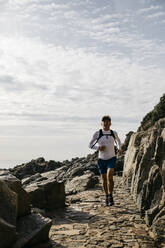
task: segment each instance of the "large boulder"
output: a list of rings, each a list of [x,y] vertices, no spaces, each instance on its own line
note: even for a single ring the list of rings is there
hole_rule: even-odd
[[[10,189],[5,182],[4,182],[0,180],[0,218],[1,218],[7,222],[13,225],[16,225],[17,213],[17,206],[18,208],[17,201],[17,194]]]
[[[26,191],[22,188],[22,184],[21,181],[14,176],[9,173],[10,172],[5,171],[0,173],[0,180],[6,183],[11,190],[17,194],[17,217],[23,216],[26,215],[30,213],[30,200],[29,196]]]
[[[31,202],[34,207],[38,207],[38,208],[51,210],[52,209],[63,207],[65,206],[65,190],[64,183],[62,182],[58,182],[54,179],[50,178],[45,178],[47,179],[37,182],[34,181],[34,182],[30,184],[24,186],[25,190],[27,191],[30,197]]]
[[[17,194],[12,191],[5,182],[4,182],[0,180],[0,248],[10,248],[12,243],[17,239],[16,227],[17,213]]]
[[[48,218],[46,218],[39,214],[33,214],[35,213],[28,215],[25,217],[19,219],[17,225],[17,229],[19,237],[19,238],[12,248],[17,248],[30,247],[46,241],[49,239],[49,231],[52,224],[52,221]]]

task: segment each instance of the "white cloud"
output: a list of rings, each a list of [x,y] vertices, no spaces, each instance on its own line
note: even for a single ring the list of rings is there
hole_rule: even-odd
[[[155,10],[159,10],[162,9],[162,6],[158,5],[151,5],[150,7],[141,9],[136,12],[139,14],[146,14],[146,12],[150,12]]]
[[[6,87],[0,92],[6,95],[6,99],[1,106],[1,113],[11,112],[11,107],[17,118],[21,118],[21,112],[24,119],[25,117],[24,112],[28,114],[32,121],[40,113],[44,120],[45,113],[51,115],[56,114],[58,117],[59,113],[66,117],[75,115],[80,117],[91,116],[94,112],[96,117],[104,106],[105,110],[108,111],[107,103],[111,103],[111,110],[115,117],[123,110],[123,104],[127,106],[129,97],[132,99],[132,107],[131,116],[135,113],[135,118],[142,111],[138,109],[140,103],[135,96],[137,91],[137,85],[139,85],[139,80],[142,80],[140,87],[141,90],[146,89],[141,85],[147,81],[150,81],[150,85],[154,84],[155,80],[161,71],[152,70],[152,79],[148,74],[148,70],[137,64],[133,64],[127,59],[123,59],[116,57],[90,53],[82,49],[63,49],[62,47],[48,46],[39,41],[20,38],[16,38],[12,40],[7,38],[1,42],[1,49],[5,51],[0,65],[4,68],[1,72],[1,87]],[[130,105],[128,110],[126,107],[125,114],[130,116]],[[8,109],[3,107],[7,103]],[[144,91],[147,95],[148,88]],[[13,61],[17,62],[13,67]],[[5,76],[7,71],[11,73]],[[116,103],[119,107],[116,111]],[[157,93],[156,98],[161,93]],[[11,89],[17,89],[12,92]],[[101,106],[100,101],[104,103]],[[8,62],[3,64],[2,61]],[[10,47],[9,51],[6,47]],[[10,93],[10,98],[7,97]],[[20,104],[19,109],[17,104]],[[160,80],[160,87],[162,83]],[[17,103],[15,106],[13,102]]]
[[[154,13],[150,15],[146,16],[146,19],[157,18],[164,16],[165,16],[165,12],[156,12],[158,13]]]
[[[110,16],[110,14],[99,16],[101,17],[95,18],[91,21],[93,22],[91,23],[102,23],[108,21],[112,21],[113,18],[114,20],[117,19],[121,18],[121,14],[117,13],[115,14],[111,14]],[[113,22],[110,24],[112,25],[115,23]]]
[[[164,83],[164,67],[159,67],[159,61],[165,52],[164,40],[158,37],[150,38],[146,37],[138,21],[136,13],[152,15],[151,22],[154,18],[152,14],[159,15],[164,12],[151,12],[160,10],[159,6],[151,6],[141,9],[140,12],[128,10],[115,13],[109,4],[107,11],[104,5],[99,8],[95,2],[90,2],[87,6],[85,1],[76,1],[65,4],[62,0],[58,5],[56,1],[40,0],[10,0],[9,3],[0,2],[4,8],[0,17],[1,36],[0,41],[0,97],[1,135],[8,138],[9,143],[13,139],[33,136],[33,140],[37,139],[41,142],[43,136],[48,141],[49,137],[54,137],[57,142],[50,142],[58,152],[60,159],[67,156],[67,152],[78,155],[89,151],[87,145],[89,137],[100,125],[100,119],[103,114],[111,114],[113,122],[113,128],[118,131],[123,141],[125,133],[132,129],[136,130],[141,120],[146,113],[151,110],[165,90]],[[63,147],[60,138],[71,148],[59,151]],[[30,139],[27,147],[24,143],[24,149],[28,150]],[[42,152],[45,147],[42,140]],[[81,143],[81,150],[76,144]],[[74,148],[76,153],[71,152]]]

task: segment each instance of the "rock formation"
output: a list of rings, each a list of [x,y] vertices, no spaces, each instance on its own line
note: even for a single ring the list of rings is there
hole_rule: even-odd
[[[146,130],[140,131],[141,129],[136,133],[132,134],[125,157],[124,164],[124,173],[123,177],[126,184],[130,190],[141,212],[141,215],[145,217],[145,220],[148,225],[152,225],[153,232],[160,238],[165,238],[165,118],[157,120],[154,125]]]
[[[1,169],[0,174],[0,248],[21,248],[25,246],[31,246],[44,241],[48,241],[48,235],[51,225],[52,221],[48,218],[44,218],[44,217],[38,214],[31,213],[31,205],[29,196],[27,192],[23,188],[20,180],[12,175],[7,171],[2,171]]]
[[[25,186],[24,187],[24,188],[28,193],[30,197],[31,202],[33,206],[38,208],[45,209],[49,210],[58,208],[66,206],[65,205],[65,193],[64,182],[57,182],[56,179],[52,178],[48,178],[40,176],[39,179],[42,179],[42,181],[37,180]]]

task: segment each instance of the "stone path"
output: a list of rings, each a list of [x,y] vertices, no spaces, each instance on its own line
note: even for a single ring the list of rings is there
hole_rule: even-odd
[[[153,238],[153,234],[141,218],[139,212],[134,203],[129,191],[123,188],[121,177],[116,176],[114,177],[115,183],[114,198],[115,202],[115,206],[108,207],[104,206],[104,195],[99,184],[95,189],[86,191],[78,194],[67,197],[68,206],[65,209],[47,213],[47,216],[53,220],[53,224],[50,233],[50,242],[53,248],[61,248],[65,247],[70,248],[102,248],[106,247],[117,248],[125,247],[138,248],[148,248],[165,247],[165,245],[156,243]]]

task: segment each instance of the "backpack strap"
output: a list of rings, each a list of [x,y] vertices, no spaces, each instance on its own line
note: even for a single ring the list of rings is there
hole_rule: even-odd
[[[114,139],[115,143],[117,144],[116,138],[113,130],[111,130],[111,135]]]
[[[91,147],[92,148],[95,146],[98,141],[103,135],[102,129],[99,130],[99,135],[96,141]]]
[[[111,130],[111,135],[114,139],[115,141],[116,139],[116,138],[113,130]]]

